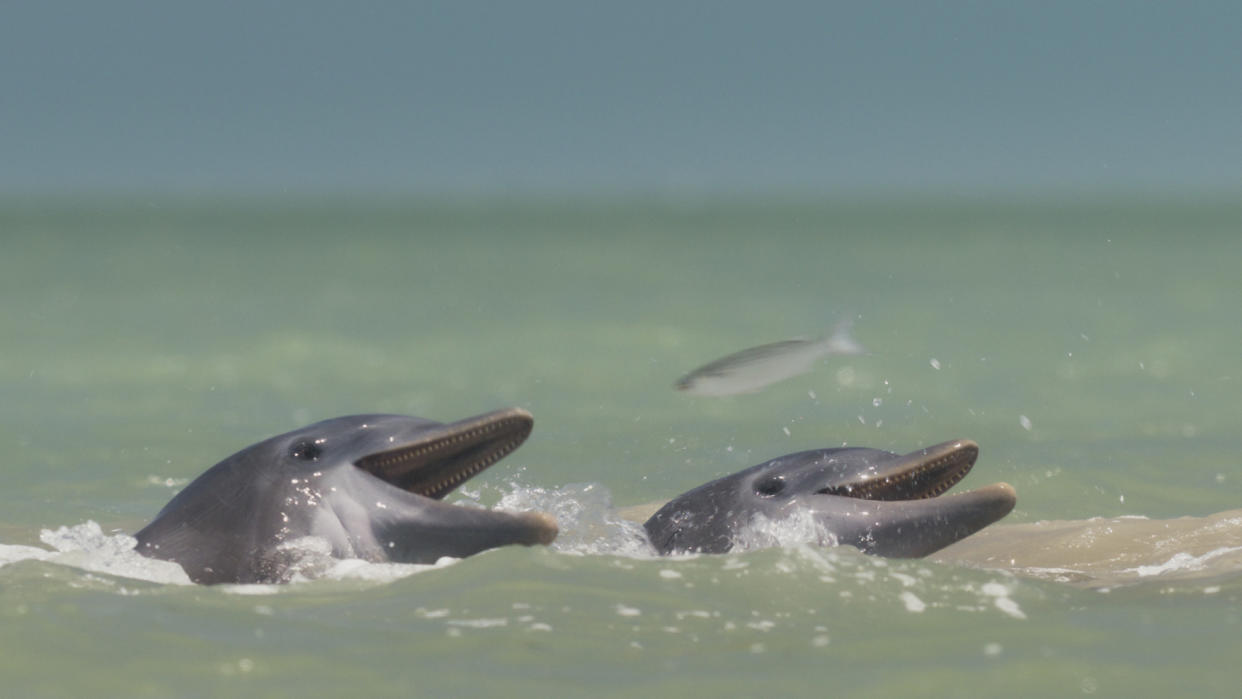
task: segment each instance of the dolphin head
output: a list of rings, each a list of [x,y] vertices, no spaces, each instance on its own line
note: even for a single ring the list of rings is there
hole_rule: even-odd
[[[798,514],[809,515],[832,543],[853,546],[865,552],[888,557],[922,557],[974,533],[1008,514],[1017,502],[1013,488],[1004,482],[955,495],[941,496],[970,472],[978,454],[978,445],[968,440],[948,441],[903,455],[869,448],[840,448],[812,450],[782,456],[690,490],[664,505],[644,525],[655,548],[662,554],[681,552],[723,553],[732,549],[742,528],[752,526],[757,515],[779,521]]]
[[[441,498],[518,447],[529,436],[534,419],[522,409],[505,409],[446,424],[421,418],[386,414],[345,416],[326,420],[253,444],[212,467],[175,496],[146,527],[136,534],[140,553],[180,563],[196,583],[276,581],[283,578],[281,545],[303,536],[326,538],[335,556],[415,563],[434,562],[442,556],[461,557],[506,544],[548,544],[556,537],[558,527],[552,517],[539,513],[509,513],[443,503]]]

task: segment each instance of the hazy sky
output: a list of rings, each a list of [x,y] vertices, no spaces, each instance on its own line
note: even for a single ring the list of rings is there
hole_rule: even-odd
[[[1161,192],[1242,192],[1242,2],[1043,1],[914,2],[480,2],[44,1],[0,5],[0,194],[163,192],[186,194],[375,192],[389,194],[758,194]]]

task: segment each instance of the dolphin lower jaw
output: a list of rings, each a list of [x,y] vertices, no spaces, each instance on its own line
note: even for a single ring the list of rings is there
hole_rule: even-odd
[[[1016,504],[1016,491],[1007,483],[998,483],[957,494],[913,500],[878,500],[870,501],[850,498],[848,504],[835,497],[836,502],[811,505],[819,514],[823,526],[837,538],[839,544],[853,546],[867,553],[888,557],[907,558],[923,557],[973,534],[1007,515]]]
[[[372,533],[382,554],[378,560],[391,560],[410,563],[433,563],[443,556],[461,558],[494,548],[510,545],[524,545],[529,546],[550,544],[558,534],[556,519],[549,515],[536,512],[509,512],[457,505],[429,500],[416,517],[402,516],[372,521]]]

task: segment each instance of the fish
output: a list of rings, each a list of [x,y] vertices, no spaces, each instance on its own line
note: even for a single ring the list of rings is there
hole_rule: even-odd
[[[852,320],[847,319],[838,323],[828,334],[816,339],[799,338],[762,345],[742,350],[711,362],[690,372],[676,381],[673,388],[690,395],[717,397],[757,392],[773,384],[810,372],[817,361],[832,355],[863,355],[867,351],[851,335]]]

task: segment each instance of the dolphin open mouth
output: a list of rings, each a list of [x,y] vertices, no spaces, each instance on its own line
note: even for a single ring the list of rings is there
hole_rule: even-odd
[[[846,541],[866,552],[893,557],[922,557],[974,533],[1007,515],[1016,506],[1016,491],[1008,483],[998,483],[951,495],[942,495],[969,474],[979,453],[979,445],[967,439],[942,443],[883,461],[844,482],[837,481],[817,493],[844,497],[855,503],[851,516],[837,518],[835,532]]]
[[[466,481],[494,464],[520,446],[530,434],[533,426],[533,416],[519,407],[495,411],[418,432],[416,436],[389,449],[369,454],[354,461],[355,466],[392,485],[412,493],[435,499],[441,499]]]
[[[898,457],[845,483],[837,482],[816,492],[820,494],[843,496],[868,500],[917,500],[939,496],[961,481],[970,471],[978,457],[979,446],[968,439],[942,443]]]

